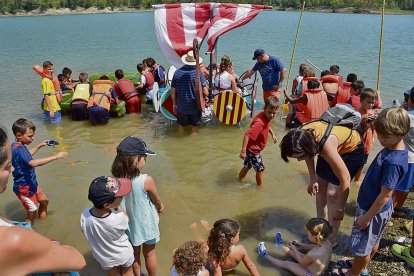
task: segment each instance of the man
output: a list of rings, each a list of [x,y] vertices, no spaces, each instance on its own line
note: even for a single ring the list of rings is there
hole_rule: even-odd
[[[183,55],[181,59],[184,64],[181,68],[176,71],[172,80],[171,87],[171,96],[172,98],[174,111],[177,117],[177,122],[179,126],[178,132],[182,134],[186,125],[191,125],[192,134],[197,134],[197,127],[200,123],[201,113],[198,108],[195,85],[195,81],[197,73],[196,66],[196,60],[193,54],[193,51],[189,51],[186,55]],[[200,79],[203,89],[203,93],[205,97],[209,94],[206,85],[206,81],[204,75],[200,72]],[[202,64],[202,60],[199,56],[199,63]]]
[[[280,99],[281,85],[285,77],[286,69],[279,58],[275,56],[270,56],[262,49],[256,49],[253,56],[252,60],[257,60],[257,61],[253,68],[249,70],[244,76],[239,79],[239,82],[241,82],[245,79],[250,77],[255,71],[259,71],[260,75],[261,75],[263,84],[262,83],[263,95],[264,101],[271,96],[275,96],[278,100]]]

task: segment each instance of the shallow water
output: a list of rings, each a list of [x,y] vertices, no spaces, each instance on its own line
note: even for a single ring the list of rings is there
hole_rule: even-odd
[[[276,232],[281,231],[285,240],[305,238],[303,226],[308,218],[315,215],[314,200],[306,194],[307,181],[305,164],[292,160],[288,165],[280,159],[279,146],[269,143],[263,153],[266,169],[264,186],[257,189],[253,171],[242,184],[236,180],[243,161],[238,157],[244,132],[247,127],[203,127],[197,136],[177,137],[175,127],[169,128],[160,114],[154,114],[152,108],[144,105],[143,114],[126,116],[121,119],[112,119],[107,126],[92,127],[86,122],[72,122],[67,116],[59,127],[43,123],[39,102],[41,97],[40,80],[31,69],[32,65],[51,58],[58,70],[65,66],[72,68],[76,77],[80,72],[113,71],[118,67],[134,72],[136,63],[150,55],[161,63],[167,64],[155,41],[152,13],[85,15],[12,18],[0,18],[0,48],[2,64],[0,68],[0,122],[10,130],[13,122],[21,116],[34,121],[37,127],[35,144],[45,139],[56,139],[62,144],[55,148],[44,148],[35,156],[42,157],[61,150],[69,150],[69,157],[36,169],[39,181],[50,200],[50,213],[46,221],[36,221],[35,230],[51,238],[76,247],[86,256],[88,264],[82,275],[98,275],[103,273],[91,256],[91,251],[80,230],[79,219],[82,209],[91,205],[87,199],[87,189],[92,179],[100,175],[109,175],[117,144],[128,134],[143,137],[151,149],[157,151],[157,156],[148,158],[143,172],[153,176],[166,209],[160,220],[161,240],[157,247],[159,275],[166,275],[171,263],[171,252],[177,245],[195,237],[188,225],[203,219],[213,223],[218,219],[228,217],[237,219],[241,225],[241,241],[263,275],[286,274],[283,270],[274,270],[256,256],[256,246],[259,241],[266,240],[270,252],[277,254],[277,249],[271,246]],[[293,74],[297,71],[297,65],[308,58],[322,68],[337,63],[344,74],[354,70],[370,87],[375,86],[380,16],[375,15],[331,14],[305,13],[299,39]],[[270,53],[279,55],[288,67],[299,12],[263,12],[252,22],[223,36],[219,42],[219,54],[230,54],[236,63],[236,71],[241,72],[252,65],[251,54],[255,48],[262,47]],[[411,69],[414,53],[414,34],[411,27],[414,22],[414,16],[387,16],[385,17],[384,54],[381,88],[386,106],[396,97],[401,98],[403,89],[412,85]],[[12,179],[8,188],[2,196],[1,213],[13,219],[22,219],[26,213],[12,191]],[[272,125],[280,140],[286,130],[275,119]],[[348,236],[351,216],[347,216],[342,229]],[[241,263],[233,275],[246,275],[247,271]],[[45,35],[46,31],[54,34],[50,42]],[[357,188],[353,188],[350,202],[355,198]],[[332,22],[336,23],[336,31],[332,31]]]

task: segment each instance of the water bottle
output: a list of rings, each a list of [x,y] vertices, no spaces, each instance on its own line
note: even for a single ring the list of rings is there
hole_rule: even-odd
[[[282,235],[281,232],[277,232],[275,236],[275,246],[277,247],[281,247],[283,244],[284,243],[282,239]]]

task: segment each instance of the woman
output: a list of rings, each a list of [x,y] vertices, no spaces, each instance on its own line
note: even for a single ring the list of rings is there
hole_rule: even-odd
[[[288,163],[288,157],[295,158],[299,161],[305,160],[309,174],[309,179],[308,194],[316,196],[317,217],[326,218],[332,225],[332,232],[329,239],[334,248],[337,245],[336,238],[340,223],[343,218],[345,205],[348,197],[349,192],[350,182],[357,172],[362,163],[364,154],[363,149],[363,143],[359,134],[357,131],[344,126],[334,126],[329,136],[324,144],[320,146],[320,142],[326,131],[328,124],[322,121],[315,121],[305,125],[299,129],[294,129],[287,133],[283,138],[280,145],[281,151],[281,156],[284,161]],[[316,169],[314,159],[318,154]]]
[[[86,264],[82,255],[75,248],[65,245],[61,245],[33,231],[20,227],[14,226],[6,219],[0,216],[0,239],[2,242],[2,248],[0,251],[0,265],[2,275],[26,275],[37,272],[43,272],[47,271],[51,272],[68,271],[80,271]],[[4,192],[10,175],[13,170],[11,163],[11,152],[5,129],[0,126],[0,194]]]
[[[226,55],[222,57],[220,65],[220,71],[215,77],[214,81],[214,85],[213,96],[215,96],[224,91],[226,91],[230,90],[236,93],[239,93],[235,79],[235,75],[232,60]]]

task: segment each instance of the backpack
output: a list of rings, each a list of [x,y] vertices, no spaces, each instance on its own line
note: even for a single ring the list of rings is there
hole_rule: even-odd
[[[319,151],[322,149],[332,130],[335,125],[341,126],[345,126],[351,129],[350,135],[348,137],[345,141],[348,140],[352,133],[352,130],[356,130],[361,134],[362,130],[360,126],[361,120],[361,114],[349,104],[338,104],[332,107],[331,107],[324,112],[319,119],[312,121],[313,122],[318,121],[322,121],[328,123],[328,126],[322,138],[319,143]]]

